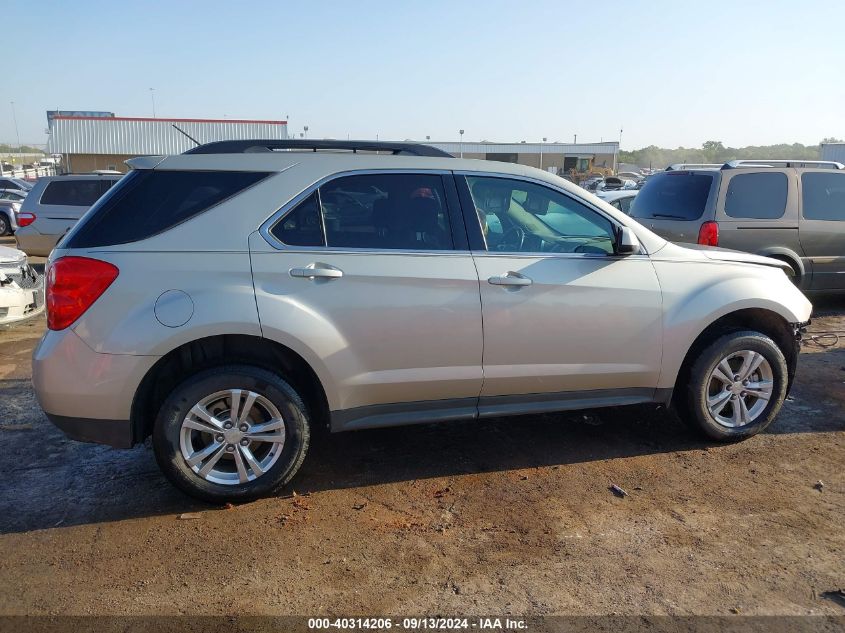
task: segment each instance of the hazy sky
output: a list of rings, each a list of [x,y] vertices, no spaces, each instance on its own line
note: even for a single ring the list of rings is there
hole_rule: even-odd
[[[0,141],[16,142],[10,102],[14,100],[21,143],[44,144],[47,109],[114,111],[119,116],[152,116],[150,89],[155,88],[156,115],[174,117],[283,119],[288,116],[292,132],[309,125],[309,137],[331,137],[457,140],[459,128],[466,129],[465,140],[537,141],[541,139],[592,141],[617,139],[622,126],[622,148],[696,146],[709,139],[733,146],[787,142],[816,143],[825,136],[845,137],[845,1],[832,1],[584,2],[355,1],[335,2],[104,1],[0,0],[4,32]]]

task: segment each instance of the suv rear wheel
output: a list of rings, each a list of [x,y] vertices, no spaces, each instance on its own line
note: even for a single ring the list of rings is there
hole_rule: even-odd
[[[4,213],[0,213],[0,236],[5,236],[11,234],[11,225],[8,217]]]
[[[766,428],[779,412],[787,391],[788,375],[785,357],[773,340],[763,334],[753,331],[739,331],[720,336],[704,350],[692,366],[683,412],[707,437],[722,441],[737,441],[753,436]]]
[[[248,500],[275,492],[293,478],[304,460],[308,448],[310,435],[307,409],[297,392],[277,375],[264,369],[246,365],[216,367],[198,373],[176,387],[160,410],[153,432],[153,444],[156,458],[162,470],[171,482],[189,495],[211,502],[238,501]]]

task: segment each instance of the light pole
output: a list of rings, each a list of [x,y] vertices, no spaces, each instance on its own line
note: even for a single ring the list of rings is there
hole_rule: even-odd
[[[19,154],[20,152],[21,145],[20,140],[18,126],[16,119],[16,115],[15,102],[11,101],[10,103],[16,135],[17,145],[18,143]]]
[[[573,144],[577,144],[577,133],[575,133],[574,136]]]
[[[18,161],[21,162],[21,144],[19,134],[18,125],[16,120],[15,101],[10,101],[15,130],[18,148]]]
[[[543,150],[544,146],[543,144],[545,144],[547,140],[547,137],[543,137],[542,140],[543,142],[540,147],[540,165],[539,167],[542,171],[543,167]]]
[[[156,114],[155,99],[154,95],[155,89],[151,87],[152,88],[149,88],[151,98],[152,108],[152,114],[153,118],[156,118]]]
[[[459,132],[460,136],[460,143],[459,147],[460,151],[460,158],[463,158],[463,137],[465,130],[460,128]]]
[[[303,127],[304,133],[304,138],[307,138],[307,134],[310,126],[306,125]]]

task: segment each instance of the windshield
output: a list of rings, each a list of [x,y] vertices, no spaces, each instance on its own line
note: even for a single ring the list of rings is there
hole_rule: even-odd
[[[674,171],[657,174],[651,177],[641,189],[631,210],[631,216],[638,219],[660,219],[697,220],[703,215],[714,179],[713,175],[683,171]]]

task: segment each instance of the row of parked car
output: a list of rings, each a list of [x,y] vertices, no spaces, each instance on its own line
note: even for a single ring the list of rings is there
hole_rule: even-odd
[[[115,173],[93,173],[91,174],[41,177],[35,182],[9,177],[0,177],[0,236],[15,235],[18,249],[0,246],[0,325],[7,325],[31,318],[41,313],[45,308],[44,279],[28,262],[26,255],[47,256],[64,234],[68,232],[82,216],[122,175]]]
[[[123,176],[119,173],[102,171],[85,174],[42,177],[34,183],[22,180],[5,178],[0,179],[0,236],[14,233],[20,249],[30,255],[47,256],[59,240],[105,192]]]
[[[7,325],[31,318],[44,310],[43,278],[28,263],[25,253],[19,250],[5,246],[0,246],[0,326]],[[33,183],[22,179],[10,177],[0,177],[0,237],[12,234],[18,227],[17,222],[21,204],[33,187]]]

